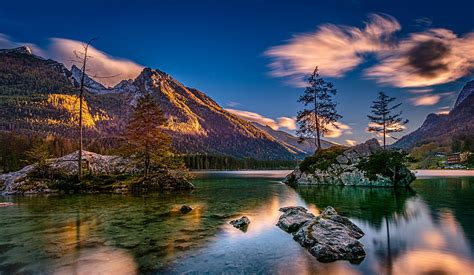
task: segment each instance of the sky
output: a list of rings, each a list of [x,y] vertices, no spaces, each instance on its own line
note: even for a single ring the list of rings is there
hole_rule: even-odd
[[[317,64],[324,79],[332,82],[338,91],[335,100],[342,118],[338,129],[334,128],[326,139],[344,144],[361,142],[375,135],[366,132],[369,109],[378,92],[383,91],[403,103],[400,109],[410,121],[406,126],[405,134],[421,126],[427,114],[449,111],[463,85],[474,77],[474,1],[296,1],[233,1],[27,1],[5,1],[0,8],[0,49],[27,44],[36,54],[58,60],[70,67],[72,50],[80,48],[81,42],[94,38],[91,68],[92,74],[118,75],[118,78],[133,78],[145,67],[156,68],[166,72],[187,86],[199,89],[230,111],[250,120],[260,121],[274,128],[295,133],[294,117],[303,106],[296,101],[304,89],[304,80]],[[113,85],[121,79],[105,79],[106,85]]]

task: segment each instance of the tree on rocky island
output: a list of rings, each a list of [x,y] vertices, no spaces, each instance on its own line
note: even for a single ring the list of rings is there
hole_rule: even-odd
[[[390,106],[391,103],[397,99],[395,97],[391,97],[387,95],[383,92],[379,92],[377,100],[373,101],[373,105],[371,107],[371,111],[372,115],[368,115],[369,121],[370,121],[368,129],[369,132],[381,133],[383,137],[383,148],[386,149],[386,135],[392,133],[397,132],[401,132],[405,129],[402,127],[410,121],[401,117],[402,113],[401,111],[397,113],[393,113],[395,109],[401,106],[401,103]]]
[[[321,149],[321,137],[328,133],[330,130],[329,126],[331,125],[336,128],[339,128],[336,123],[342,116],[338,114],[336,108],[337,104],[333,101],[333,97],[337,92],[332,83],[328,82],[321,78],[317,66],[308,79],[308,85],[303,94],[299,97],[298,102],[304,103],[305,108],[297,113],[297,119],[298,127],[297,134],[301,141],[307,138],[314,138],[317,150]]]
[[[129,121],[126,132],[127,145],[123,153],[128,157],[135,160],[137,164],[143,166],[144,178],[147,179],[152,166],[162,166],[172,154],[171,145],[171,137],[162,130],[167,121],[164,114],[151,94],[146,94],[138,99],[136,106],[133,109],[133,113]]]

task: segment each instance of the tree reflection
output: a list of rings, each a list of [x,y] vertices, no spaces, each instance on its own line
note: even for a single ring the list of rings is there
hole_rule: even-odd
[[[318,208],[322,209],[328,206],[333,206],[341,214],[353,218],[369,222],[374,227],[380,229],[385,219],[390,217],[395,214],[403,216],[406,216],[405,209],[405,202],[410,198],[416,195],[415,190],[408,188],[367,188],[343,186],[300,186],[295,189],[307,204],[316,204]]]

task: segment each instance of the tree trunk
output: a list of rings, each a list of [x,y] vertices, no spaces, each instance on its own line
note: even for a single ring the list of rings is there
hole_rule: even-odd
[[[320,134],[321,136],[320,129],[320,128],[318,116],[317,101],[316,96],[317,94],[315,89],[314,94],[314,104],[315,112],[314,110],[316,129],[316,135],[315,144],[317,148],[316,147],[316,152],[320,150],[321,149]]]
[[[82,69],[82,73],[80,86],[79,105],[79,143],[78,164],[78,175],[77,175],[79,182],[82,178],[82,161],[83,139],[83,103],[84,83],[85,73],[87,57],[87,47],[85,50],[85,54]]]
[[[385,151],[386,147],[386,126],[385,115],[383,115],[383,148]]]

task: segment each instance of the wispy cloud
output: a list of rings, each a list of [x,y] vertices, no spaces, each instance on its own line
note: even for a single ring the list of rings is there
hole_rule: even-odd
[[[450,82],[469,74],[474,68],[474,32],[459,36],[450,30],[439,28],[408,34],[405,38],[397,39],[394,34],[400,30],[401,26],[395,18],[387,15],[371,14],[364,28],[327,24],[320,26],[314,33],[305,33],[296,35],[284,45],[276,46],[268,49],[265,54],[272,58],[270,65],[272,75],[276,77],[284,77],[297,86],[303,85],[302,79],[318,66],[323,76],[340,77],[363,62],[367,53],[374,53],[378,61],[375,65],[364,70],[364,75],[380,83],[400,87],[425,87]],[[429,25],[426,18],[419,22]]]
[[[235,107],[240,105],[240,103],[234,101],[230,101],[225,104],[230,107]]]
[[[328,133],[325,134],[324,137],[329,138],[336,138],[340,137],[344,135],[351,135],[353,134],[352,129],[350,126],[341,122],[336,122],[335,125],[337,126],[335,126],[331,124],[327,126],[328,130]]]
[[[297,128],[293,118],[281,117],[274,119],[263,116],[260,114],[253,112],[241,110],[231,109],[225,109],[225,110],[242,118],[248,121],[252,122],[256,122],[264,126],[268,126],[274,130],[277,130],[281,128],[285,128],[289,130],[293,130]]]
[[[284,129],[292,131],[297,129],[296,122],[296,118],[292,117],[286,117],[282,116],[275,119],[269,118],[257,113],[248,111],[232,109],[225,109],[225,110],[242,118],[248,121],[252,122],[256,122],[262,125],[271,127],[274,130]]]
[[[320,26],[314,33],[305,33],[296,35],[286,44],[273,47],[267,50],[264,54],[274,59],[270,64],[272,75],[278,77],[289,77],[295,83],[299,83],[298,79],[302,78],[313,71],[315,66],[319,66],[322,75],[336,77],[340,77],[363,62],[362,54],[371,52],[375,52],[392,47],[390,42],[392,34],[402,28],[397,20],[392,17],[387,15],[371,14],[364,28],[327,24]]]
[[[277,120],[279,127],[288,129],[289,130],[296,130],[297,128],[296,124],[296,120],[295,118],[283,117],[279,117]]]
[[[398,47],[380,55],[380,63],[366,70],[365,73],[369,78],[374,78],[378,83],[389,84],[398,87],[423,87],[446,83],[456,80],[470,73],[474,66],[474,33],[469,33],[460,38],[452,31],[445,29],[431,29],[424,32],[411,34],[408,38],[403,40],[398,43]]]
[[[92,75],[105,76],[107,77],[97,79],[97,81],[105,85],[110,86],[114,85],[124,79],[135,78],[144,67],[130,60],[122,58],[115,57],[95,48],[91,46],[88,53],[92,57],[89,61],[88,66],[88,74]],[[11,48],[25,45],[32,48],[34,54],[46,58],[50,58],[62,63],[69,68],[73,65],[73,61],[75,59],[74,51],[81,52],[83,51],[83,42],[69,39],[59,38],[49,38],[49,45],[43,48],[31,43],[18,42],[6,35],[0,33],[0,48]]]
[[[419,94],[432,92],[433,90],[434,89],[427,88],[425,89],[411,89],[407,91],[410,93]]]
[[[119,82],[124,79],[134,79],[142,70],[144,67],[130,60],[122,58],[115,57],[108,54],[93,47],[89,47],[88,54],[92,57],[88,62],[89,73],[92,75],[105,76],[107,77],[98,79],[97,80],[102,83],[111,86]],[[63,63],[68,67],[73,66],[74,51],[80,52],[83,51],[83,42],[68,39],[58,38],[50,39],[51,43],[47,50],[47,51],[52,58]]]
[[[439,110],[435,113],[438,114],[449,114],[449,113],[451,109],[451,107],[449,106],[444,106],[437,109]]]
[[[454,95],[454,92],[441,92],[443,93],[431,94],[424,94],[416,97],[410,98],[412,105],[417,106],[431,106],[437,104],[441,99],[446,97],[450,97]]]
[[[346,139],[345,141],[347,145],[352,146],[353,146],[357,144],[357,140]]]
[[[439,95],[422,95],[424,96],[415,97],[410,99],[410,100],[414,106],[429,106],[437,104],[441,98],[441,96]]]

